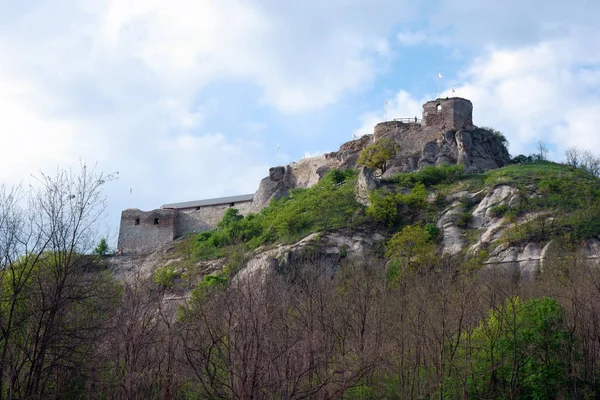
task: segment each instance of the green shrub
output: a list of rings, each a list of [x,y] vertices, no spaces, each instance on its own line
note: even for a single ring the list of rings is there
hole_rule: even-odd
[[[387,170],[387,162],[393,158],[399,149],[396,143],[392,139],[386,138],[381,138],[376,142],[365,147],[361,152],[357,161],[357,165],[365,166],[374,171],[379,170],[382,175]]]
[[[471,211],[464,211],[462,212],[456,216],[455,224],[460,227],[467,228],[472,219],[472,215]]]
[[[489,127],[482,127],[479,129],[486,131],[494,137],[501,141],[501,142],[504,146],[508,148],[509,147],[509,143],[507,139],[503,133],[493,128]]]
[[[430,223],[428,223],[424,225],[424,229],[428,234],[430,238],[433,242],[437,241],[439,237],[441,232],[439,228],[434,224]]]
[[[396,193],[383,190],[374,191],[370,195],[370,205],[367,210],[367,214],[371,216],[388,227],[394,227],[404,223],[415,221],[419,217],[421,212],[427,207],[427,193],[422,183],[417,183],[408,194]]]
[[[427,260],[434,254],[435,249],[435,245],[432,241],[431,235],[422,226],[409,226],[404,227],[401,231],[394,234],[387,244],[386,257],[393,262],[400,263],[405,269],[422,265]]]
[[[420,170],[413,172],[396,174],[391,180],[401,186],[408,187],[412,187],[417,184],[422,184],[426,187],[430,187],[435,185],[444,183],[445,184],[453,183],[465,177],[464,166],[460,165],[444,165],[440,166],[427,166]]]
[[[292,189],[288,197],[275,200],[258,214],[250,214],[243,218],[235,208],[229,208],[215,230],[197,235],[192,249],[197,259],[211,259],[226,256],[228,247],[243,244],[246,249],[253,249],[265,243],[293,240],[313,232],[333,230],[360,222],[357,212],[364,207],[355,200],[354,189],[357,173],[353,170],[331,170],[315,186],[305,189]]]
[[[566,322],[565,313],[559,302],[551,298],[532,299],[524,302],[517,298],[509,298],[504,305],[490,311],[489,316],[478,325],[474,330],[457,340],[456,359],[465,359],[464,363],[458,364],[458,368],[447,368],[448,379],[443,398],[509,398],[513,393],[518,393],[517,398],[528,399],[546,399],[569,398],[565,388],[570,370],[569,358],[574,345]]]
[[[492,218],[496,218],[503,217],[509,210],[509,209],[508,205],[504,204],[499,204],[501,205],[497,205],[490,207],[489,212],[489,213]]]
[[[163,288],[168,289],[174,288],[173,287],[176,279],[180,277],[179,271],[173,266],[165,266],[157,269],[154,274],[154,282]]]
[[[101,239],[98,245],[94,250],[94,253],[100,256],[104,256],[108,253],[109,249],[108,245],[105,239],[106,238],[101,238]]]

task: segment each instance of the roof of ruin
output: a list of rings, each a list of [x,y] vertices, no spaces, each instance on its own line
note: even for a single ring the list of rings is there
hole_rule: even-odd
[[[225,197],[183,202],[177,203],[165,204],[160,207],[163,209],[180,209],[193,208],[207,206],[245,202],[252,201],[254,194],[244,194],[246,195],[241,195]]]

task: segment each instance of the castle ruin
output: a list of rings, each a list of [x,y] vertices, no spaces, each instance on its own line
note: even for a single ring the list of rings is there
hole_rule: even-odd
[[[214,229],[228,208],[234,207],[243,215],[260,212],[270,201],[287,195],[291,188],[304,188],[312,186],[331,169],[357,169],[356,160],[364,147],[385,137],[394,140],[400,148],[383,177],[391,176],[395,173],[413,171],[428,165],[459,164],[470,170],[484,170],[502,167],[509,162],[510,157],[501,139],[487,131],[473,126],[473,106],[469,100],[462,98],[441,98],[424,103],[421,123],[390,121],[380,123],[375,126],[374,133],[343,144],[338,151],[294,162],[286,166],[271,167],[268,176],[261,181],[258,190],[253,194],[169,204],[165,204],[158,209],[146,212],[134,208],[122,211],[118,242],[118,249],[125,254],[143,254],[151,252],[161,245],[169,243],[178,237]]]

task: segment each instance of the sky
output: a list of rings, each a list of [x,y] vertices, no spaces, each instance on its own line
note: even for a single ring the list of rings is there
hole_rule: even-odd
[[[354,135],[371,133],[375,123],[395,118],[421,116],[423,102],[441,96],[455,95],[472,100],[475,125],[497,128],[509,139],[511,155],[530,154],[541,139],[549,149],[550,158],[560,161],[566,148],[575,146],[596,152],[600,144],[600,12],[599,0],[427,0],[18,0],[0,0],[0,183],[11,185],[31,181],[31,176],[77,166],[82,161],[106,173],[118,172],[119,179],[106,185],[107,215],[103,228],[115,243],[121,210],[131,207],[150,210],[168,203],[254,192],[270,167],[335,150]]]

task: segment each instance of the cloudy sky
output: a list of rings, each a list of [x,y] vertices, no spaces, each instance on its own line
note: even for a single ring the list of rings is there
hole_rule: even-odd
[[[254,192],[270,167],[334,149],[357,133],[370,133],[374,124],[383,120],[420,115],[422,102],[437,96],[438,73],[442,73],[441,90],[444,96],[454,87],[457,95],[474,101],[474,124],[493,127],[507,134],[512,155],[532,152],[538,139],[548,144],[553,158],[559,161],[565,148],[574,145],[596,151],[600,145],[600,11],[599,0],[427,0],[0,0],[0,182],[10,184],[29,180],[30,175],[76,165],[80,159],[106,172],[119,171],[119,179],[106,187],[109,204],[107,225],[115,235],[121,210],[130,206],[148,210],[166,203]]]

